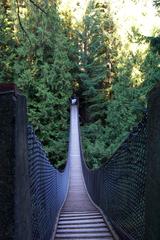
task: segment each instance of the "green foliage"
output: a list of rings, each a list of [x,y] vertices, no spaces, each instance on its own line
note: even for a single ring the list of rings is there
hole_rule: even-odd
[[[111,85],[113,80],[113,76],[115,72],[115,64],[113,64],[116,54],[116,49],[115,47],[118,42],[114,35],[115,27],[113,21],[111,17],[109,5],[106,3],[102,4],[97,1],[91,1],[86,12],[83,22],[84,26],[81,39],[81,56],[80,61],[81,67],[80,80],[80,86],[82,94],[81,98],[83,107],[83,111],[85,111],[85,121],[94,122],[100,120],[103,125],[106,115],[106,101],[110,98],[111,94]]]
[[[28,102],[28,112],[29,120],[33,125],[39,138],[41,139],[52,163],[61,168],[65,161],[67,150],[67,135],[69,120],[68,101],[72,93],[76,92],[80,99],[80,110],[82,126],[82,134],[86,159],[89,166],[95,168],[104,163],[112,155],[128,134],[131,129],[141,118],[147,103],[146,95],[155,84],[159,82],[160,70],[160,40],[157,29],[152,36],[146,37],[140,33],[139,26],[134,23],[130,28],[126,37],[122,41],[113,18],[109,3],[105,1],[95,0],[90,1],[82,23],[74,23],[72,13],[69,11],[58,13],[58,1],[39,1],[34,4],[30,1],[15,1],[9,0],[0,2],[0,82],[15,82],[22,91],[27,96]],[[159,1],[154,1],[157,9],[159,5]],[[139,1],[133,1],[135,4]]]
[[[107,105],[111,98],[112,94],[112,87],[111,89],[116,72],[116,63],[117,51],[116,47],[119,43],[117,36],[115,34],[116,28],[111,15],[109,3],[101,3],[97,1],[91,1],[87,9],[86,14],[83,20],[83,30],[81,40],[81,49],[80,64],[81,68],[80,79],[80,87],[81,113],[84,125],[83,130],[85,153],[88,164],[92,167],[96,167],[103,162],[103,158],[107,155],[106,150],[107,139],[104,139],[105,135],[105,131],[107,116]]]
[[[146,37],[141,34],[137,26],[133,25],[124,44],[117,40],[118,35],[111,16],[108,6],[103,6],[105,10],[102,11],[102,6],[95,1],[92,1],[84,19],[84,34],[86,34],[86,41],[84,41],[84,46],[83,58],[85,63],[83,66],[84,70],[81,74],[82,83],[82,102],[84,111],[82,133],[84,145],[84,150],[87,163],[90,167],[95,168],[107,161],[126,137],[136,123],[140,121],[147,104],[146,95],[159,80],[160,72],[159,41],[159,37]],[[101,47],[106,50],[104,52],[109,54],[104,57],[98,52]],[[112,72],[110,73],[107,67],[107,62],[111,63],[111,67]],[[107,28],[102,27],[104,23]],[[99,16],[103,12],[102,17]],[[108,80],[110,75],[110,82]],[[105,84],[107,78],[107,84]],[[104,18],[104,13],[106,14]]]
[[[9,3],[6,1],[0,3],[0,70],[1,68],[0,75],[0,82],[4,81],[7,82],[13,81],[13,63],[15,56],[15,52],[14,50],[16,46],[16,43],[14,39],[13,30],[14,26],[13,25],[11,13],[11,6],[7,4]]]
[[[160,6],[160,1],[159,0],[155,0],[153,1],[155,6],[158,7]]]
[[[78,91],[79,87],[79,83],[80,79],[79,74],[80,74],[79,57],[80,59],[79,52],[80,48],[79,44],[80,40],[80,33],[81,25],[77,23],[75,24],[73,24],[73,17],[71,11],[66,11],[61,13],[63,28],[65,34],[68,40],[67,44],[68,54],[69,59],[71,63],[71,68],[70,73],[72,77],[72,89],[74,93]]]
[[[67,50],[68,41],[63,30],[58,13],[54,5],[51,5],[47,10],[47,17],[40,12],[35,14],[35,9],[30,8],[28,17],[23,23],[29,34],[28,35],[33,45],[30,45],[26,38],[25,42],[21,33],[19,33],[19,37],[21,44],[17,50],[18,58],[14,65],[15,79],[18,86],[23,89],[27,96],[29,101],[28,109],[29,113],[29,119],[36,129],[38,135],[42,141],[48,153],[50,160],[59,167],[65,161],[67,150],[67,146],[66,142],[67,138],[68,122],[68,100],[71,94],[71,80],[72,80],[70,72],[71,68],[71,63],[68,56],[68,48]]]
[[[69,116],[68,112],[69,104],[69,98],[72,92],[72,76],[71,74],[72,64],[69,58],[68,39],[64,31],[60,17],[55,5],[50,2],[45,6],[41,5],[40,8],[45,10],[46,14],[34,5],[29,3],[26,1],[21,9],[20,6],[16,5],[16,10],[19,15],[14,22],[14,37],[13,33],[9,34],[10,29],[6,28],[3,30],[4,40],[3,54],[1,63],[6,65],[3,69],[1,80],[3,82],[9,79],[9,81],[14,81],[17,85],[27,97],[28,101],[28,112],[29,120],[33,125],[47,152],[52,163],[59,167],[63,165],[66,159],[67,150],[68,124]],[[13,62],[12,56],[13,46],[10,46],[10,39],[16,39],[16,48],[14,52],[15,57]],[[5,15],[5,21],[7,21],[7,17]],[[12,61],[12,66],[10,66]]]

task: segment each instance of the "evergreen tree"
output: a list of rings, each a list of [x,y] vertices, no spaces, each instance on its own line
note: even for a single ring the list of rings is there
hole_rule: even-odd
[[[80,75],[81,79],[82,97],[83,110],[85,111],[85,120],[90,122],[94,122],[100,120],[103,125],[105,125],[106,111],[107,106],[106,102],[111,96],[111,86],[113,78],[115,71],[115,66],[114,62],[116,53],[116,39],[114,34],[115,32],[115,27],[111,16],[109,4],[107,3],[101,3],[97,1],[91,1],[86,12],[83,23],[84,25],[84,29],[82,33],[82,42],[81,67],[82,71]]]
[[[50,0],[45,1],[23,0],[7,1],[0,2],[0,65],[1,69],[0,78],[0,82],[15,82],[22,91],[26,94],[28,101],[28,109],[29,121],[34,125],[37,134],[42,141],[51,160],[57,167],[62,166],[66,159],[67,145],[67,138],[69,114],[69,99],[72,93],[76,93],[80,98],[80,106],[81,120],[83,125],[82,132],[86,159],[90,167],[97,167],[109,158],[121,143],[135,124],[141,119],[144,110],[146,106],[146,95],[151,88],[159,81],[160,48],[159,31],[155,31],[154,36],[146,37],[140,33],[138,24],[133,23],[122,43],[120,37],[117,33],[117,26],[115,25],[109,3],[102,0],[92,0],[90,1],[82,23],[75,22],[70,11],[60,13],[58,10],[59,2]],[[138,1],[130,1],[132,6],[138,4]],[[154,1],[158,10],[159,1]],[[128,1],[120,1],[123,4]]]
[[[63,28],[65,35],[66,36],[68,40],[68,44],[67,48],[68,52],[68,56],[71,63],[71,68],[70,72],[72,77],[72,90],[73,94],[80,94],[78,93],[79,89],[79,84],[80,78],[79,76],[80,72],[80,68],[79,64],[80,58],[79,54],[80,50],[80,41],[81,33],[80,35],[81,28],[81,24],[80,24],[77,22],[75,20],[70,10],[61,12],[61,15],[63,20],[62,25],[63,23]]]
[[[36,132],[43,143],[49,155],[50,160],[59,167],[59,166],[63,164],[65,160],[67,151],[67,140],[68,120],[69,116],[68,114],[69,98],[71,94],[72,87],[70,69],[71,71],[71,63],[68,54],[68,41],[69,41],[65,35],[59,15],[55,5],[51,3],[44,7],[45,11],[44,13],[41,9],[36,9],[37,7],[29,3],[26,19],[21,20],[24,28],[28,35],[29,41],[24,35],[22,31],[18,32],[17,37],[21,43],[16,51],[18,56],[14,66],[15,75],[14,76],[16,84],[26,93],[28,99],[29,119],[36,129]]]
[[[11,5],[9,1],[10,0],[6,1],[2,1],[0,4],[0,70],[1,68],[0,75],[0,82],[8,82],[13,81],[13,66],[15,55],[15,54],[14,50],[16,46],[16,42],[14,38],[14,26],[13,22]]]
[[[92,0],[87,9],[83,22],[84,26],[81,39],[81,46],[82,46],[80,62],[81,69],[80,78],[81,79],[80,86],[81,113],[84,126],[82,130],[84,138],[85,155],[89,165],[93,167],[97,167],[102,162],[106,155],[106,148],[107,150],[105,135],[105,131],[107,116],[107,106],[112,96],[112,88],[113,80],[116,74],[116,61],[118,40],[116,34],[116,29],[111,15],[109,3],[101,3],[100,1],[96,1]]]
[[[154,0],[154,2],[153,0],[154,4],[157,8],[160,7],[160,1],[158,0]]]
[[[29,120],[33,125],[39,138],[40,138],[43,143],[51,161],[58,167],[63,165],[66,159],[67,149],[68,125],[69,115],[68,111],[69,105],[69,99],[72,93],[72,76],[71,74],[72,64],[70,60],[69,38],[65,33],[63,22],[60,18],[57,8],[57,4],[52,1],[37,2],[33,1],[22,1],[16,0],[15,2],[9,1],[3,1],[0,5],[0,37],[1,41],[0,46],[0,65],[1,69],[0,78],[0,82],[7,82],[5,81],[15,82],[22,91],[22,92],[26,94],[28,101],[28,110]]]
[[[99,1],[91,1],[84,22],[85,30],[83,33],[83,52],[82,56],[83,70],[81,74],[82,98],[83,107],[82,111],[85,110],[84,125],[82,128],[85,153],[87,161],[90,167],[96,167],[108,159],[114,152],[126,137],[136,123],[140,121],[145,110],[147,101],[146,96],[153,86],[157,83],[159,74],[159,37],[151,37],[147,38],[141,35],[139,31],[139,26],[134,23],[128,31],[128,37],[127,34],[124,42],[117,41],[115,25],[114,26],[110,11],[108,11],[108,17],[104,17],[105,9],[109,9],[104,5],[97,2]],[[105,53],[109,53],[106,58],[103,58],[104,55],[98,54],[100,48],[105,49]],[[103,23],[108,26],[107,31],[104,31]],[[109,66],[109,72],[107,63],[111,63]],[[149,48],[148,40],[151,43]],[[110,31],[109,26],[113,26]],[[102,40],[107,37],[107,41]]]

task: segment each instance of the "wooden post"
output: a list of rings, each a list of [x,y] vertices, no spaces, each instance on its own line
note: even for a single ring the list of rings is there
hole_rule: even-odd
[[[145,240],[159,240],[160,238],[160,85],[158,85],[150,92],[148,100],[148,143],[147,162],[146,169],[147,173],[146,178],[146,187],[145,204],[146,202],[145,211],[146,215],[145,216]]]
[[[26,101],[25,97],[20,94],[17,90],[15,84],[1,84],[0,87],[0,239],[7,240],[32,240],[31,217],[31,206],[28,162],[27,153],[27,131],[26,127],[27,122],[26,113]]]

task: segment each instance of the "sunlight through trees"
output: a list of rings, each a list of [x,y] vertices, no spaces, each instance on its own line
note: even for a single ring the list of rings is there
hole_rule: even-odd
[[[159,1],[144,0],[140,1],[126,0],[113,1],[99,0],[75,1],[67,0],[57,1],[49,0],[45,1],[25,0],[9,0],[0,2],[0,82],[15,82],[28,98],[28,110],[29,120],[34,126],[45,147],[51,161],[58,167],[64,164],[67,151],[67,132],[69,120],[69,99],[73,93],[77,94],[80,100],[80,111],[82,127],[82,134],[86,159],[90,167],[97,167],[110,157],[128,134],[131,129],[142,117],[146,107],[146,94],[160,79],[160,30]]]

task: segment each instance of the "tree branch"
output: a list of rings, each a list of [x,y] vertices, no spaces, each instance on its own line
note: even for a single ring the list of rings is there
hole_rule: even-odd
[[[27,32],[23,26],[22,21],[21,23],[20,13],[19,4],[18,0],[16,0],[17,8],[18,12],[17,10],[17,14],[19,23],[21,29],[27,37],[27,39],[29,40],[31,47],[32,45],[31,41]]]
[[[40,10],[45,14],[47,15],[47,12],[38,5],[32,0],[29,0],[32,4]]]

